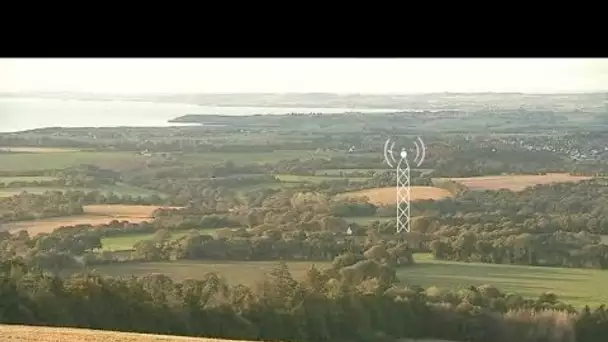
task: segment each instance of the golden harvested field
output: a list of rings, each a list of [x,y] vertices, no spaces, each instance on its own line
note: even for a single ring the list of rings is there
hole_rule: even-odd
[[[125,218],[117,218],[105,216],[91,215],[74,215],[74,216],[43,219],[30,221],[24,221],[12,222],[2,225],[2,230],[7,230],[12,233],[15,233],[22,230],[26,230],[32,236],[44,233],[49,233],[62,226],[70,226],[82,224],[87,224],[96,225],[109,223],[113,220],[127,220],[131,222],[138,223],[150,219],[138,218],[129,219]]]
[[[0,336],[2,336],[2,341],[19,342],[123,342],[239,342],[235,340],[205,338],[199,338],[175,336],[119,332],[87,329],[65,328],[42,327],[34,326],[0,325]],[[448,342],[450,341],[419,339],[421,340],[400,339],[400,341],[407,342]]]
[[[4,147],[0,146],[0,151],[3,151],[19,153],[19,152],[26,153],[53,153],[70,152],[79,151],[78,149],[68,148],[56,148],[34,147]]]
[[[198,338],[174,336],[145,334],[131,333],[85,329],[65,328],[39,327],[35,326],[0,325],[0,334],[2,341],[19,342],[121,342],[230,342],[233,340],[225,340],[205,338]]]
[[[89,205],[84,207],[84,215],[79,215],[50,218],[31,221],[22,221],[7,223],[2,226],[2,230],[7,230],[12,233],[22,230],[27,230],[30,235],[36,235],[42,233],[48,233],[62,226],[69,226],[81,224],[89,224],[93,225],[106,224],[114,220],[137,223],[151,220],[153,211],[161,207],[157,206],[129,205]]]
[[[460,183],[473,190],[495,190],[506,189],[514,191],[521,191],[530,186],[547,184],[565,182],[576,182],[590,179],[593,177],[581,176],[573,176],[566,173],[550,173],[552,174],[540,175],[516,175],[494,176],[475,177],[465,178],[449,178],[452,180]]]
[[[98,215],[115,217],[138,218],[150,218],[155,210],[162,207],[160,206],[138,205],[85,205],[84,208],[85,213],[91,215]]]
[[[387,187],[385,188],[381,188],[369,189],[345,193],[338,195],[338,197],[348,197],[352,198],[361,197],[368,197],[370,202],[377,205],[396,204],[396,191],[395,187]],[[411,200],[423,200],[430,199],[437,200],[453,196],[449,191],[440,188],[428,186],[411,186]]]

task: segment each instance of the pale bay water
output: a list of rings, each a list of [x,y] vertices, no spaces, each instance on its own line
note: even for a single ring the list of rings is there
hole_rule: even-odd
[[[177,117],[188,114],[248,115],[253,114],[284,114],[296,112],[301,113],[337,113],[353,111],[362,112],[380,112],[395,111],[390,109],[323,108],[251,107],[237,107],[203,106],[185,104],[124,101],[64,100],[58,99],[9,98],[0,98],[0,132],[13,132],[48,127],[79,127],[148,126],[177,126],[181,124],[167,122]]]

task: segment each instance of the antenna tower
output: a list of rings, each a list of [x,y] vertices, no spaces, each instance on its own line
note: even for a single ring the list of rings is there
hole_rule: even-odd
[[[411,208],[410,204],[411,200],[410,173],[410,164],[408,160],[408,154],[404,147],[399,154],[399,160],[396,160],[393,152],[395,144],[389,139],[385,142],[384,149],[385,160],[390,167],[395,167],[397,176],[396,193],[396,217],[397,233],[406,232],[410,232],[411,216]],[[421,138],[419,136],[415,142],[416,150],[416,155],[413,159],[416,166],[420,166],[424,160],[425,156],[425,145]]]
[[[410,168],[409,163],[407,160],[407,152],[403,149],[400,154],[400,159],[396,167],[397,177],[397,234],[403,231],[410,232],[410,216],[411,212],[410,207],[411,194],[410,189]]]

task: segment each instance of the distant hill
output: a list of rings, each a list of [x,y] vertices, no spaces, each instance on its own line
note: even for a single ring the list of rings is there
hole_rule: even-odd
[[[589,112],[606,112],[608,104],[608,93],[533,94],[517,93],[440,93],[418,94],[350,94],[315,93],[271,93],[181,94],[100,94],[78,93],[55,93],[34,92],[30,93],[0,93],[0,97],[26,97],[72,99],[87,100],[117,100],[191,104],[211,106],[277,107],[344,108],[439,110],[477,110],[487,108],[495,108],[510,109],[523,108],[529,110],[537,110],[572,111],[581,110]]]

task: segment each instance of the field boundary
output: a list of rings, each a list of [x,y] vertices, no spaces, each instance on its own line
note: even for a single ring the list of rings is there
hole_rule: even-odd
[[[48,233],[62,226],[71,226],[83,224],[89,224],[94,225],[107,224],[113,221],[126,221],[134,223],[149,222],[154,220],[153,214],[156,209],[161,208],[177,208],[177,207],[150,205],[119,205],[87,205],[83,206],[84,211],[82,214],[58,216],[33,220],[8,222],[3,225],[2,230],[6,230],[12,233],[15,233],[21,230],[27,230],[30,235],[36,235],[42,233]]]
[[[588,180],[595,178],[590,176],[574,176],[568,173],[549,173],[541,175],[521,174],[495,175],[489,176],[467,177],[437,178],[432,181],[450,181],[455,182],[471,190],[496,190],[507,189],[513,191],[522,191],[530,187],[538,185],[546,185],[560,183],[570,183]]]
[[[150,334],[91,329],[36,326],[12,325],[0,325],[0,335],[2,335],[4,340],[19,342],[35,342],[68,341],[72,342],[87,341],[119,341],[142,342],[244,342],[244,340],[235,340],[193,337]]]
[[[367,197],[370,203],[377,205],[392,205],[396,203],[395,187],[383,187],[379,188],[375,188],[360,190],[346,192],[336,195],[336,199],[345,198],[360,198]],[[428,200],[428,199],[435,200],[439,200],[451,197],[454,195],[446,189],[434,186],[411,186],[411,201]]]
[[[10,341],[19,342],[47,342],[66,341],[75,342],[118,341],[141,342],[259,342],[250,340],[237,340],[181,336],[126,332],[80,328],[49,327],[45,326],[5,325],[0,324],[0,334]],[[454,341],[429,339],[411,339],[403,338],[396,341],[399,342],[456,342]]]

